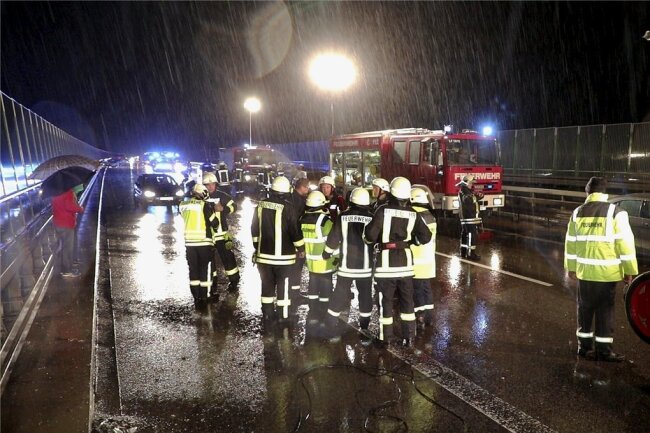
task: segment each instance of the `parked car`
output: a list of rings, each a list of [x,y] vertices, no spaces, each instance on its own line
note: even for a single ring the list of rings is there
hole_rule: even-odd
[[[627,195],[619,196],[610,200],[610,202],[616,204],[628,212],[630,225],[635,236],[635,243],[637,254],[650,255],[650,193],[638,193]]]
[[[183,189],[172,176],[165,174],[155,173],[153,174],[143,174],[139,176],[134,184],[134,190],[133,195],[135,204],[144,206],[153,205],[178,205],[183,198],[184,194]]]

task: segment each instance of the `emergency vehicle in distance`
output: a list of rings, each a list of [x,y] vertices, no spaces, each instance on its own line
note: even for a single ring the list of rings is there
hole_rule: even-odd
[[[275,150],[268,146],[246,146],[229,149],[222,154],[223,160],[231,171],[231,180],[234,185],[237,194],[254,194],[270,188],[273,177],[278,173],[278,169],[284,165],[288,165],[289,161],[282,153]]]
[[[389,180],[397,176],[407,177],[413,184],[424,184],[433,192],[434,204],[437,209],[457,212],[459,207],[457,183],[467,174],[474,176],[475,182],[474,190],[483,194],[480,205],[481,210],[504,207],[505,198],[502,189],[503,170],[499,163],[500,152],[496,137],[489,135],[482,135],[475,131],[463,130],[458,133],[418,128],[408,128],[349,134],[333,137],[330,141],[330,171],[335,180],[336,186],[346,193],[349,189],[360,186],[370,187],[373,179],[379,177]]]

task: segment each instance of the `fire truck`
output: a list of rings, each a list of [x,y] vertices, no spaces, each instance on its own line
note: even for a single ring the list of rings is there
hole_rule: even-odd
[[[232,176],[235,192],[237,194],[255,194],[260,193],[269,188],[273,178],[284,165],[288,164],[288,160],[282,154],[267,146],[258,146],[248,147],[239,147],[231,149],[231,153],[224,155],[224,161],[232,171]]]
[[[432,191],[435,208],[448,211],[457,212],[459,205],[457,193],[459,189],[458,184],[465,175],[472,175],[475,179],[474,190],[483,194],[480,204],[482,210],[499,208],[504,206],[505,199],[502,190],[503,169],[499,164],[499,147],[495,137],[483,135],[475,131],[466,130],[456,133],[449,131],[408,128],[402,129],[376,131],[344,135],[332,138],[330,142],[330,170],[338,188],[344,192],[358,186],[369,188],[373,179],[380,177],[390,180],[397,176],[407,177],[413,184],[424,184]]]

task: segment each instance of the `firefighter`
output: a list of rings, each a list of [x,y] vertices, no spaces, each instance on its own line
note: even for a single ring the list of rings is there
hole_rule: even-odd
[[[414,277],[413,281],[414,291],[414,302],[417,326],[422,327],[432,325],[433,321],[433,311],[434,305],[431,284],[436,272],[435,254],[436,248],[436,239],[437,224],[427,191],[421,188],[416,187],[411,189],[411,196],[410,200],[414,210],[420,215],[425,222],[431,233],[431,240],[427,243],[423,245],[410,245],[413,256],[414,270]]]
[[[478,240],[478,235],[482,220],[479,215],[479,201],[483,196],[480,194],[475,194],[472,190],[475,178],[471,175],[465,175],[462,179],[456,186],[460,186],[458,195],[459,201],[459,213],[461,228],[461,232],[460,249],[461,257],[479,261],[480,257],[475,251]]]
[[[184,221],[184,234],[186,250],[186,256],[189,268],[190,288],[196,307],[203,307],[207,302],[207,292],[210,285],[209,264],[213,257],[213,244],[210,232],[219,225],[219,218],[212,203],[207,202],[209,195],[207,188],[201,184],[193,186],[192,197],[182,202],[178,207]]]
[[[294,189],[291,194],[291,201],[294,207],[294,213],[297,219],[300,219],[304,212],[306,200],[309,193],[309,181],[305,178],[301,178],[295,181]],[[295,264],[292,268],[290,283],[291,283],[291,289],[296,290],[300,290],[301,282],[302,270],[305,262],[305,258],[297,258]]]
[[[370,245],[363,241],[363,232],[366,226],[372,219],[369,193],[363,188],[355,188],[350,195],[350,208],[340,214],[334,224],[334,228],[328,237],[323,258],[327,259],[339,252],[340,258],[337,273],[337,280],[328,311],[326,323],[332,332],[332,336],[337,336],[338,318],[343,310],[349,308],[352,282],[354,281],[358,292],[359,312],[359,325],[361,329],[368,329],[372,310],[372,273],[373,257]]]
[[[319,190],[325,195],[327,202],[327,207],[330,218],[334,221],[340,212],[344,211],[346,207],[345,199],[336,193],[334,179],[330,176],[323,176],[319,181]]]
[[[212,236],[215,247],[214,255],[212,263],[212,281],[210,298],[214,300],[218,300],[218,282],[217,263],[220,259],[229,282],[228,291],[233,292],[237,290],[240,278],[239,270],[233,250],[233,238],[228,230],[227,217],[236,211],[236,204],[230,195],[217,187],[217,178],[215,174],[209,172],[204,174],[202,182],[207,189],[210,195],[209,201],[214,203],[214,207],[220,222],[218,226],[214,228]]]
[[[300,164],[297,168],[294,180],[296,182],[300,179],[307,179],[308,177],[307,172],[305,169],[304,164]]]
[[[325,247],[326,240],[333,227],[333,223],[329,216],[325,206],[327,202],[325,196],[319,191],[311,191],[307,197],[305,211],[299,222],[305,244],[307,266],[309,271],[309,280],[307,297],[309,301],[311,323],[317,322],[326,310],[333,287],[332,276],[335,270],[334,260],[331,256],[326,259],[322,257]]]
[[[291,303],[289,295],[289,277],[291,266],[296,262],[296,256],[304,258],[304,241],[300,230],[296,222],[293,207],[289,201],[290,183],[288,179],[282,176],[277,176],[272,183],[270,197],[259,202],[253,215],[251,230],[254,248],[253,263],[257,264],[262,284],[261,291],[262,312],[264,320],[268,321],[274,317],[274,302],[281,311],[281,319],[287,319],[289,307]]]
[[[614,324],[614,311],[616,282],[623,280],[628,285],[638,273],[638,268],[635,251],[634,236],[629,224],[627,212],[616,205],[608,203],[606,178],[592,177],[588,182],[585,189],[588,195],[584,204],[574,210],[569,221],[565,241],[565,252],[564,267],[568,271],[570,278],[578,280],[577,303],[577,321],[578,357],[594,359],[610,362],[622,362],[626,357],[612,351]],[[591,327],[595,315],[595,330]],[[595,338],[595,353],[593,344]]]
[[[393,298],[396,292],[399,299],[400,316],[402,324],[402,344],[409,347],[415,330],[415,319],[413,293],[413,277],[414,273],[413,260],[410,244],[427,244],[431,239],[431,232],[424,221],[410,205],[411,187],[410,181],[403,177],[396,177],[390,184],[390,197],[385,205],[380,207],[364,230],[364,241],[375,245],[379,252],[374,276],[379,294],[380,324],[379,340],[386,344],[390,344],[393,333]]]
[[[230,174],[227,166],[225,162],[221,161],[219,164],[216,174],[218,181],[219,186],[225,188],[230,186]]]
[[[374,212],[380,206],[386,203],[388,198],[389,192],[390,187],[388,181],[382,178],[375,178],[372,182],[372,195],[375,200],[372,206],[372,211]]]

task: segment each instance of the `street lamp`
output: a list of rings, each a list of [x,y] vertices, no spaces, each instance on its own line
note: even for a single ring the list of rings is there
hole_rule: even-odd
[[[334,136],[334,121],[333,98],[333,93],[344,91],[352,85],[356,77],[357,73],[354,63],[348,58],[341,54],[330,52],[326,52],[318,55],[311,60],[309,68],[309,75],[312,81],[321,89],[329,93],[331,100],[331,132]]]
[[[250,97],[245,100],[244,104],[244,108],[249,112],[249,145],[251,146],[253,145],[252,140],[252,114],[258,112],[261,108],[261,104],[260,100],[254,97]]]

